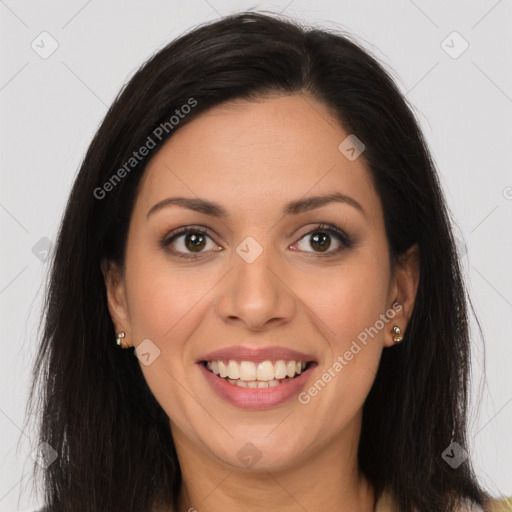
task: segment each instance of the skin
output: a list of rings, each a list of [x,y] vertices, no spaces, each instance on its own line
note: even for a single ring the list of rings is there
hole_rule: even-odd
[[[399,266],[391,267],[381,204],[363,157],[350,162],[337,148],[348,134],[319,101],[304,94],[264,97],[255,101],[233,101],[207,111],[179,129],[153,157],[140,184],[129,228],[124,267],[103,263],[110,312],[117,332],[125,331],[127,345],[136,346],[148,338],[162,351],[152,364],[140,366],[151,390],[169,417],[183,477],[179,511],[209,512],[278,510],[285,512],[339,510],[368,512],[375,508],[374,490],[357,468],[357,452],[363,405],[374,380],[382,351],[393,344],[393,324],[405,330],[413,307],[418,281],[418,249],[413,246]],[[306,390],[331,367],[337,355],[343,355],[361,332],[373,324],[397,302],[402,308],[307,405],[295,399],[268,410],[250,411],[231,406],[213,391],[194,362],[211,350],[242,344],[258,347],[278,345],[314,355],[318,363],[307,384]],[[217,202],[229,212],[229,219],[220,219],[175,205],[164,208],[146,217],[153,205],[171,196],[198,197]],[[282,209],[289,201],[337,191],[359,202],[365,213],[346,203],[330,203],[310,211],[283,216]],[[165,249],[157,242],[177,227],[197,225],[210,229],[201,253],[194,253],[194,244],[185,245],[185,234]],[[347,248],[331,233],[328,257],[311,242],[319,223],[330,223],[345,231],[354,242]],[[264,249],[261,255],[250,264],[240,257],[235,248],[249,235]],[[236,455],[249,442],[255,444],[262,458],[248,469]],[[198,258],[187,260],[171,255],[170,247]]]

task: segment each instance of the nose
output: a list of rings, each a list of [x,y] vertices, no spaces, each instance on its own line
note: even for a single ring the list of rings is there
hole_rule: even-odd
[[[255,331],[265,330],[269,326],[277,327],[278,325],[287,323],[292,319],[296,309],[296,298],[288,282],[283,268],[274,259],[272,263],[268,250],[264,250],[256,260],[249,263],[237,255],[234,256],[234,268],[229,274],[217,302],[217,313],[224,322],[233,323],[241,323],[248,329]]]

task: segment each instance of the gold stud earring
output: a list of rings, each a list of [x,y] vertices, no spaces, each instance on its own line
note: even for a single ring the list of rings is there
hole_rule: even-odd
[[[125,337],[125,332],[123,331],[117,334],[116,343],[119,346],[124,349],[129,348],[129,346],[123,340]]]
[[[393,340],[395,344],[399,343],[403,340],[403,336],[399,335],[401,334],[401,330],[400,327],[396,326],[394,326],[392,330],[395,335],[393,338]]]

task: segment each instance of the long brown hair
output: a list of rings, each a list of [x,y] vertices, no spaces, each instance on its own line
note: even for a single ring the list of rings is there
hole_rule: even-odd
[[[91,143],[69,197],[55,249],[45,307],[44,328],[36,362],[30,404],[41,413],[40,441],[48,443],[59,456],[44,472],[44,491],[48,510],[55,512],[149,512],[157,501],[175,506],[182,478],[166,414],[154,398],[131,351],[117,351],[100,262],[105,258],[123,262],[129,221],[138,184],[150,158],[145,159],[109,187],[107,198],[98,192],[152,134],[155,145],[152,155],[172,134],[207,109],[228,100],[253,98],[269,93],[308,93],[327,105],[343,126],[366,144],[364,155],[383,206],[386,232],[393,262],[416,242],[420,250],[420,279],[415,305],[402,344],[384,351],[375,381],[365,404],[358,456],[360,468],[380,494],[384,488],[393,493],[402,511],[449,512],[462,497],[482,505],[486,495],[475,479],[469,459],[455,470],[440,456],[452,441],[466,448],[466,415],[469,365],[468,304],[444,198],[427,146],[411,109],[381,64],[346,34],[301,26],[280,16],[252,12],[233,15],[201,26],[176,39],[148,60],[119,93]],[[197,103],[177,126],[156,137],[154,131],[192,97]]]

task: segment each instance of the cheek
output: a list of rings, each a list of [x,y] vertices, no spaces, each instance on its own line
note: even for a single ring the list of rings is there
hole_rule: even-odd
[[[182,385],[190,375],[186,372],[198,371],[195,367],[193,349],[187,342],[200,326],[202,321],[212,307],[210,291],[214,293],[219,277],[213,270],[209,272],[178,269],[163,256],[157,256],[133,250],[126,262],[126,287],[131,325],[131,334],[136,345],[149,338],[158,349],[158,356],[147,366],[141,363],[141,368],[148,385],[157,400],[168,414],[172,411],[180,416],[191,406],[190,395],[183,392]]]
[[[316,379],[303,397],[302,403],[318,411],[339,403],[329,412],[334,425],[344,425],[362,405],[374,381],[378,368],[386,334],[392,328],[392,318],[394,311],[386,312],[389,272],[385,265],[374,258],[366,258],[361,252],[356,259],[332,272],[323,280],[326,284],[320,288],[318,278],[311,277],[308,282],[303,281],[299,293],[304,303],[311,312],[318,332],[322,333],[323,345],[328,347],[318,369]],[[313,418],[324,417],[320,414],[313,414]]]
[[[360,252],[338,267],[316,273],[304,273],[298,278],[294,279],[294,291],[316,318],[324,336],[328,340],[334,353],[344,352],[350,346],[350,342],[357,338],[359,334],[374,325],[385,312],[388,294],[389,282],[389,271],[384,264],[371,255]],[[385,331],[381,328],[379,334],[376,338],[383,335]]]
[[[190,416],[197,406],[189,393],[183,392],[184,385],[192,372],[196,371],[194,357],[187,341],[201,324],[201,320],[211,307],[208,291],[212,288],[215,282],[188,275],[173,270],[169,264],[161,265],[149,260],[145,265],[140,258],[130,281],[127,274],[127,289],[130,300],[129,304],[132,332],[136,345],[146,339],[150,339],[158,348],[158,356],[148,365],[140,364],[143,375],[155,398],[171,418],[178,421]]]
[[[153,337],[161,343],[161,348],[165,349],[171,339],[175,343],[179,343],[185,331],[185,327],[201,308],[201,300],[214,284],[215,280],[211,272],[190,269],[184,270],[172,264],[163,252],[154,253],[142,250],[138,251],[134,249],[127,263],[126,284],[130,319],[136,340]]]

